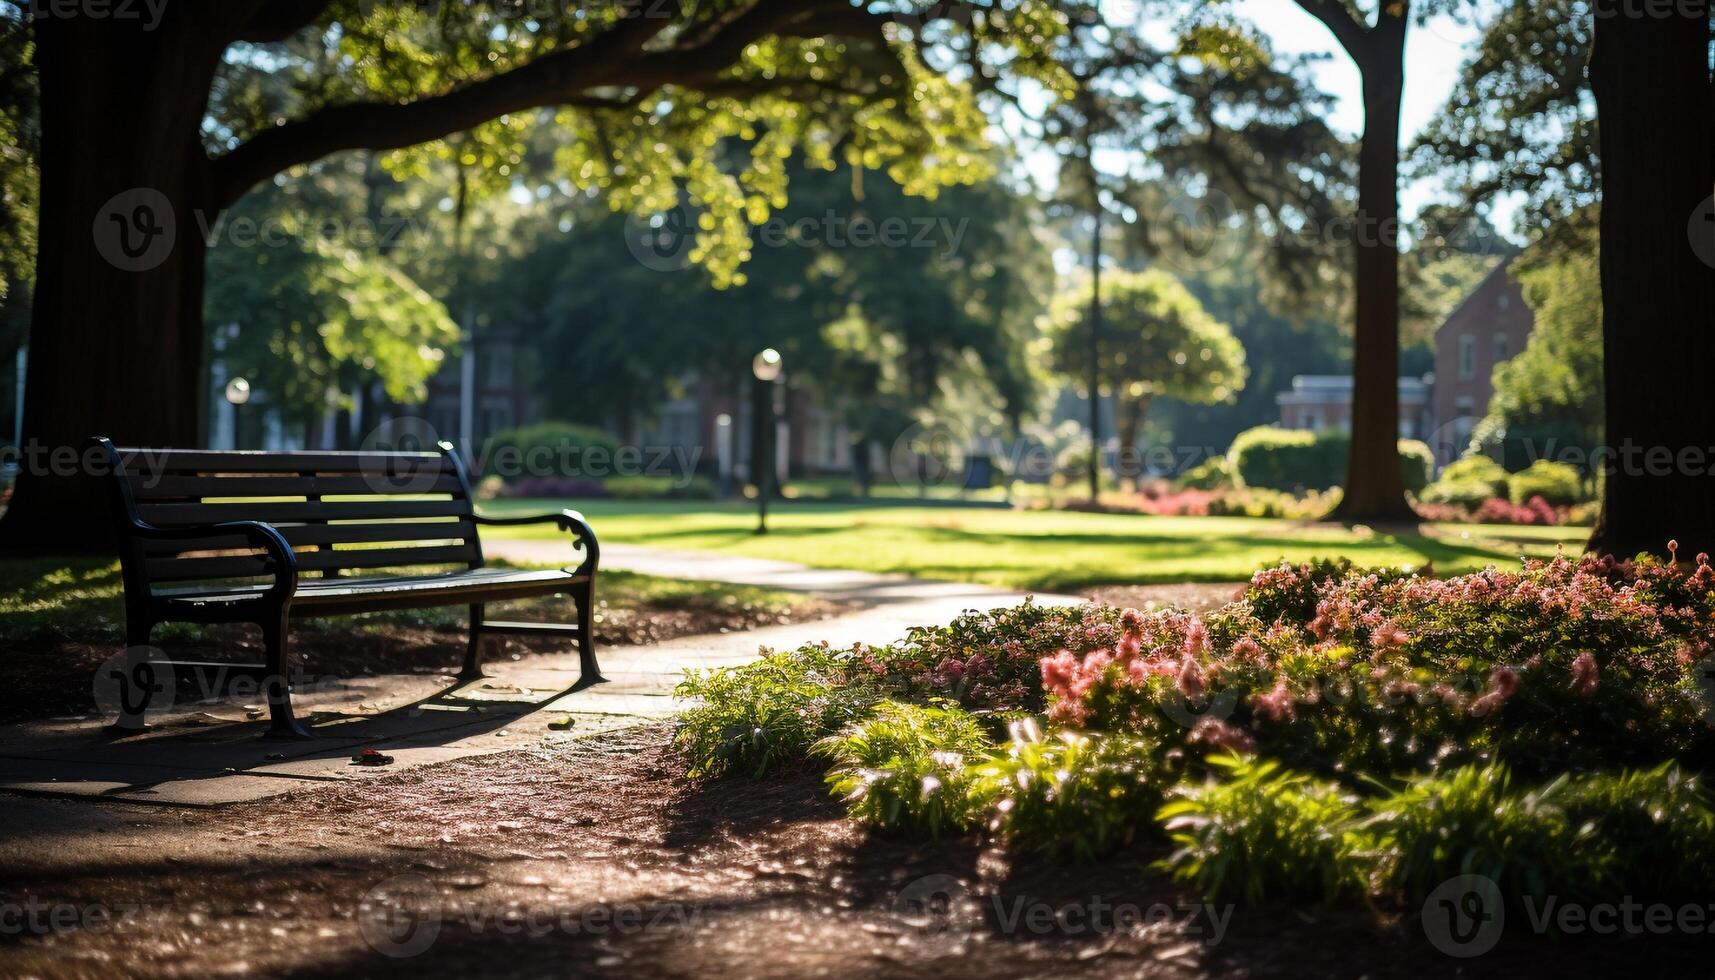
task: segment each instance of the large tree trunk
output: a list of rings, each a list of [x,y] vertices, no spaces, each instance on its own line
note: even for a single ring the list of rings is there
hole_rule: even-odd
[[[1715,463],[1715,403],[1708,390],[1710,372],[1715,369],[1715,220],[1711,220],[1710,199],[1715,192],[1715,104],[1708,65],[1709,11],[1693,16],[1682,4],[1663,16],[1597,16],[1591,74],[1598,112],[1602,189],[1600,265],[1603,297],[1607,443],[1613,453],[1605,462],[1606,492],[1590,549],[1627,557],[1645,551],[1666,555],[1669,540],[1678,540],[1681,557],[1715,550],[1715,487],[1709,475]]]
[[[1144,475],[1142,455],[1137,451],[1138,437],[1153,396],[1145,395],[1137,397],[1127,397],[1122,402],[1115,402],[1122,412],[1117,427],[1119,443],[1119,459],[1121,471],[1128,479],[1131,490],[1136,491],[1142,488]]]
[[[1099,503],[1101,476],[1101,406],[1100,399],[1102,308],[1101,280],[1103,213],[1098,189],[1092,180],[1092,238],[1091,297],[1088,312],[1088,333],[1087,338],[1089,399],[1088,404],[1088,422],[1091,443],[1087,477],[1092,505]],[[1086,141],[1086,153],[1091,152]]]
[[[1342,521],[1396,522],[1417,520],[1407,501],[1398,454],[1399,293],[1398,192],[1400,108],[1403,86],[1404,17],[1381,16],[1366,38],[1367,47],[1359,61],[1363,82],[1365,126],[1360,149],[1358,216],[1354,225],[1355,281],[1354,379],[1350,449],[1342,502],[1331,516]]]
[[[207,43],[184,17],[166,16],[155,31],[143,31],[135,20],[48,16],[36,20],[42,99],[40,228],[24,415],[23,461],[12,504],[0,525],[0,540],[11,549],[92,550],[109,540],[110,530],[99,476],[84,458],[84,443],[93,435],[108,435],[121,444],[195,446],[202,346],[201,301],[207,207],[199,127],[221,46]]]

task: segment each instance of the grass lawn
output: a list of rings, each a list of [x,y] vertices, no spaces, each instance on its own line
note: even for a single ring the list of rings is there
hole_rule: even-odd
[[[1545,528],[1490,525],[1427,525],[1420,534],[1388,534],[1283,520],[1220,517],[1174,517],[1009,510],[1001,508],[788,502],[771,507],[768,536],[755,536],[755,506],[744,503],[526,500],[489,502],[484,508],[497,513],[526,513],[570,507],[584,511],[603,541],[671,548],[713,549],[748,556],[1029,589],[1066,590],[1099,585],[1231,581],[1247,578],[1255,569],[1278,560],[1344,555],[1363,565],[1421,565],[1429,561],[1442,574],[1476,571],[1492,563],[1511,567],[1522,555],[1549,556],[1560,543],[1576,551],[1589,532],[1583,528]],[[484,529],[489,537],[552,538],[560,532],[548,527]]]

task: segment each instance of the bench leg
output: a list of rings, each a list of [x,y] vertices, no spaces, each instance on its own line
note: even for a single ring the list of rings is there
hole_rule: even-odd
[[[466,655],[462,670],[457,676],[460,681],[468,682],[482,679],[485,675],[482,669],[482,641],[481,628],[484,621],[485,605],[480,603],[470,605],[469,610],[470,630]]]
[[[581,681],[588,684],[603,681],[595,651],[593,620],[594,605],[593,588],[593,575],[590,581],[574,587],[571,592],[578,613],[578,637],[580,660]]]
[[[266,682],[271,724],[264,738],[299,740],[314,738],[295,720],[290,696],[287,648],[289,623],[287,611],[282,609],[277,618],[261,623],[267,655],[268,676]]]
[[[161,691],[160,680],[148,662],[148,650],[153,624],[145,621],[128,621],[126,658],[122,676],[103,679],[116,685],[120,711],[117,720],[108,730],[117,734],[140,732],[147,728],[146,715],[156,693],[173,693]]]

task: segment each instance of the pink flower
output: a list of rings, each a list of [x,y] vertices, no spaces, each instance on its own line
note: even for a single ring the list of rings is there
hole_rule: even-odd
[[[1207,652],[1208,648],[1207,631],[1199,618],[1192,616],[1186,629],[1184,649],[1188,656],[1196,656]]]
[[[1232,649],[1232,653],[1242,661],[1255,662],[1262,660],[1263,656],[1262,648],[1253,637],[1247,635],[1236,642]]]
[[[1246,731],[1217,718],[1205,716],[1196,723],[1188,739],[1192,743],[1204,744],[1214,748],[1222,748],[1241,754],[1252,754],[1257,750],[1254,738]]]
[[[1061,693],[1069,687],[1079,670],[1079,661],[1069,650],[1062,650],[1058,653],[1043,659],[1040,664],[1041,675],[1044,688],[1048,693]]]
[[[1488,690],[1471,704],[1470,713],[1476,716],[1483,717],[1496,711],[1508,700],[1516,694],[1519,687],[1518,676],[1510,668],[1503,666],[1498,668],[1491,674]]]
[[[1120,620],[1122,629],[1127,635],[1138,636],[1142,633],[1144,621],[1143,613],[1134,608],[1127,608],[1121,614]]]
[[[1122,637],[1117,645],[1118,660],[1122,662],[1129,662],[1133,660],[1141,653],[1142,647],[1141,635],[1127,631]]]
[[[1385,649],[1403,647],[1410,639],[1409,634],[1402,629],[1390,622],[1384,622],[1373,630],[1371,636],[1371,644],[1378,649]]]
[[[1583,652],[1571,664],[1572,677],[1571,686],[1573,690],[1582,696],[1589,697],[1595,694],[1599,683],[1597,663],[1591,652]]]
[[[1502,695],[1503,700],[1509,699],[1518,692],[1519,680],[1517,675],[1510,667],[1502,666],[1496,668],[1490,678],[1491,687]]]
[[[1196,698],[1201,696],[1205,689],[1205,683],[1203,673],[1197,661],[1188,653],[1182,658],[1176,684],[1180,692],[1189,698]]]
[[[1294,718],[1296,703],[1288,687],[1284,678],[1278,678],[1270,691],[1252,696],[1251,701],[1257,713],[1271,721],[1278,722]]]

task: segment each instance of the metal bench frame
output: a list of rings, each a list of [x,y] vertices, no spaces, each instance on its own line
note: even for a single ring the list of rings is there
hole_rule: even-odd
[[[468,471],[450,443],[441,442],[436,453],[275,452],[119,449],[107,438],[92,439],[112,468],[112,508],[125,588],[127,675],[134,680],[159,666],[198,672],[218,672],[262,678],[270,711],[269,738],[312,738],[293,716],[289,670],[289,626],[291,618],[469,604],[470,630],[460,681],[481,679],[481,637],[495,634],[560,636],[578,641],[582,686],[602,681],[593,640],[594,585],[600,546],[587,521],[577,512],[501,518],[476,514]],[[585,556],[580,566],[563,572],[485,572],[478,527],[553,523],[576,536]],[[154,659],[149,646],[154,627],[167,622],[255,624],[262,631],[266,663],[211,664]],[[576,624],[491,621],[485,618],[485,603],[567,593],[576,607]],[[404,568],[413,565],[466,565],[438,576],[367,575],[349,585],[302,581],[307,574],[336,580],[344,570]],[[116,729],[142,730],[151,684],[132,683],[141,698],[125,699]],[[271,585],[217,585],[161,590],[163,581],[271,578]],[[234,489],[256,497],[277,489],[290,503],[235,501]],[[324,488],[329,496],[378,497],[374,500],[322,501]],[[375,543],[375,549],[335,549],[334,544]],[[436,500],[398,500],[401,495],[422,496],[425,488]]]

